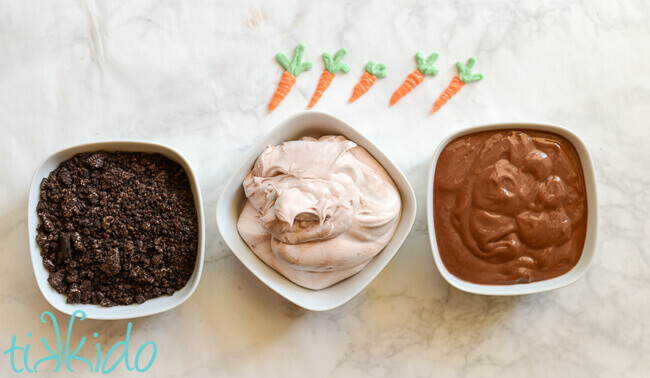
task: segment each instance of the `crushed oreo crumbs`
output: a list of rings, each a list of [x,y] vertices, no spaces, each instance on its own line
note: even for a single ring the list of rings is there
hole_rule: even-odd
[[[91,153],[80,153],[62,163],[41,182],[37,212],[41,221],[37,229],[37,242],[40,246],[44,266],[50,272],[48,281],[59,293],[67,295],[67,303],[98,304],[104,306],[127,305],[144,302],[149,299],[172,294],[186,284],[194,270],[198,245],[198,221],[189,179],[180,165],[160,154],[100,151]]]

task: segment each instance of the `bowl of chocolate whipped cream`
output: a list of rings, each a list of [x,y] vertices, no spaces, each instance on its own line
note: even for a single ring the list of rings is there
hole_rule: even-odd
[[[574,283],[587,272],[595,252],[597,224],[597,201],[595,175],[591,157],[585,144],[575,133],[561,126],[546,124],[510,123],[472,127],[454,133],[443,140],[434,154],[430,170],[427,211],[429,234],[435,263],[444,279],[455,288],[471,293],[489,295],[521,295],[557,289]]]
[[[304,112],[287,119],[268,134],[246,157],[226,184],[217,207],[217,221],[222,237],[239,260],[258,278],[277,293],[299,306],[314,311],[328,310],[340,306],[355,296],[375,278],[397,252],[412,227],[416,211],[415,195],[408,181],[398,168],[369,140],[349,124],[326,113]]]

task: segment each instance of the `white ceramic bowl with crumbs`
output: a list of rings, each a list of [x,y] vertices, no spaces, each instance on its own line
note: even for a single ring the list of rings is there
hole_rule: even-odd
[[[35,171],[31,184],[29,194],[28,213],[29,243],[33,267],[38,286],[45,298],[53,307],[62,312],[69,315],[78,310],[82,310],[88,319],[113,320],[135,318],[157,314],[174,308],[186,301],[195,291],[199,283],[202,273],[204,258],[204,240],[205,236],[203,207],[200,189],[196,176],[189,162],[182,154],[171,147],[156,143],[135,141],[109,141],[77,145],[55,153],[44,160]],[[48,281],[49,273],[44,266],[40,246],[36,243],[37,229],[40,220],[36,210],[40,195],[40,185],[43,180],[64,161],[79,153],[96,151],[158,153],[179,164],[188,176],[195,204],[199,230],[197,255],[194,270],[186,285],[171,296],[167,295],[147,300],[143,304],[121,305],[111,307],[89,304],[72,304],[66,303],[66,296],[57,292]]]
[[[502,296],[531,294],[553,290],[569,285],[577,281],[588,271],[595,252],[598,221],[597,197],[595,172],[591,157],[586,145],[577,134],[559,125],[535,123],[504,123],[471,127],[452,133],[441,142],[433,155],[428,178],[427,211],[427,218],[430,242],[436,266],[443,277],[449,284],[458,289],[467,292],[476,294]],[[527,283],[497,284],[478,284],[461,279],[449,271],[441,257],[440,245],[436,235],[436,228],[434,211],[437,211],[435,199],[435,190],[436,170],[441,154],[446,147],[459,138],[472,134],[498,130],[521,130],[524,134],[528,131],[532,136],[535,131],[559,135],[573,145],[580,162],[584,178],[584,192],[586,196],[586,232],[581,254],[575,265],[564,273],[556,277]],[[453,185],[454,181],[446,181],[443,185]],[[454,227],[459,227],[460,222],[457,217]],[[475,186],[472,196],[477,196],[476,190]],[[473,197],[468,197],[473,199],[467,201],[478,201]],[[458,200],[453,206],[459,206]],[[464,148],[460,143],[458,148]],[[473,215],[475,219],[480,215]],[[474,230],[481,230],[475,226]],[[466,161],[469,155],[465,155]],[[456,166],[456,170],[462,169]]]
[[[288,300],[299,306],[312,311],[324,311],[343,305],[361,291],[375,278],[394,256],[406,238],[414,222],[416,211],[416,200],[413,190],[405,176],[389,158],[367,138],[349,124],[329,114],[311,111],[301,113],[291,117],[280,124],[261,140],[242,161],[226,184],[218,202],[216,216],[219,230],[226,243],[238,259],[259,279],[273,290]],[[303,137],[320,137],[325,135],[341,135],[367,150],[384,169],[392,179],[399,193],[402,204],[401,216],[394,235],[383,249],[360,272],[329,287],[318,290],[313,290],[297,285],[264,263],[249,247],[240,235],[237,226],[238,220],[247,200],[242,184],[252,168],[259,155],[270,145],[277,145],[283,142],[297,140]]]

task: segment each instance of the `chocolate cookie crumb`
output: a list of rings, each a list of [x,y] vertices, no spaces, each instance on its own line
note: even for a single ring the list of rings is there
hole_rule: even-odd
[[[198,244],[198,221],[189,179],[181,166],[160,154],[97,151],[93,153],[80,153],[62,163],[41,182],[41,191],[37,211],[41,221],[37,228],[36,242],[40,245],[44,266],[50,273],[48,281],[58,292],[67,295],[67,303],[99,304],[105,306],[139,304],[164,294],[171,295],[185,285],[194,271]]]

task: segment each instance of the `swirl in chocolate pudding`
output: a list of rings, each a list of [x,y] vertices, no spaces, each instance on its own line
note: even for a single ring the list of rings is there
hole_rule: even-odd
[[[587,202],[582,167],[576,150],[568,140],[556,134],[537,131],[497,130],[476,133],[460,137],[449,143],[441,153],[436,166],[434,182],[434,221],[437,244],[443,264],[450,273],[463,280],[479,284],[507,284],[526,283],[554,278],[571,270],[579,261],[585,241],[587,225]]]

